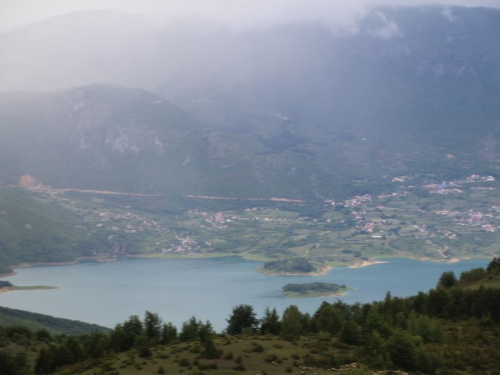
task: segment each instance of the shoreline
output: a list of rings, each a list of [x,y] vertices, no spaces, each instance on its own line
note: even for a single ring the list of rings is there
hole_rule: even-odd
[[[29,286],[17,286],[13,286],[0,288],[0,294],[18,291],[24,291],[45,290],[50,290],[59,289],[59,287],[47,286],[43,285]]]
[[[284,298],[289,299],[294,299],[315,298],[326,298],[341,297],[348,293],[350,291],[355,290],[355,288],[348,287],[345,290],[338,292],[330,294],[314,293],[305,294],[293,293],[287,294],[287,292],[283,292],[284,296]]]
[[[17,272],[13,272],[15,271],[8,273],[4,274],[0,274],[0,278],[8,277],[17,275]]]
[[[17,275],[16,269],[42,266],[61,266],[74,265],[86,261],[91,261],[99,263],[107,263],[117,261],[119,258],[115,256],[106,257],[102,256],[89,256],[87,257],[79,257],[72,261],[62,262],[28,262],[10,266],[13,271],[5,274],[0,274],[0,278],[5,278]],[[224,254],[220,253],[208,254],[198,254],[128,254],[123,256],[126,258],[160,259],[208,259],[213,258],[236,257],[250,261],[266,262],[266,260],[254,259],[238,254]],[[313,272],[304,273],[292,272],[271,272],[264,270],[262,266],[256,267],[256,272],[271,276],[324,276],[335,267],[331,265],[327,265]],[[466,260],[477,259],[488,259],[481,257],[470,257],[443,259],[437,259],[422,257],[394,256],[393,259],[408,259],[425,262],[448,263],[455,263]],[[342,265],[338,267],[345,267],[353,269],[366,267],[378,264],[383,264],[390,263],[391,258],[381,257],[380,258],[390,260],[372,260],[346,266]]]
[[[261,273],[266,275],[275,276],[322,276],[326,274],[331,270],[333,269],[333,266],[328,265],[314,272],[305,273],[283,272],[268,272],[263,269],[262,266],[258,267],[256,270]]]
[[[348,292],[346,291],[347,292],[342,292],[331,294],[307,295],[284,295],[284,298],[289,299],[297,299],[316,298],[328,298],[339,297],[343,296]]]
[[[390,262],[388,261],[380,261],[375,260],[371,261],[364,261],[360,263],[353,265],[348,266],[348,268],[362,268],[367,267],[372,265],[381,264],[385,264]]]
[[[42,266],[61,266],[74,265],[84,261],[94,261],[98,263],[106,263],[115,261],[118,259],[115,257],[106,257],[97,256],[93,257],[79,257],[72,261],[62,262],[28,262],[15,265],[9,266],[12,270],[26,268]],[[0,278],[3,278],[17,275],[17,272],[14,271],[6,274],[0,274]]]

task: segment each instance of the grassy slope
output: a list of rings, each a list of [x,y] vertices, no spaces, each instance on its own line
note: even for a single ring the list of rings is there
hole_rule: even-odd
[[[96,330],[99,331],[106,331],[109,329],[98,325],[72,320],[60,318],[56,318],[51,316],[35,313],[14,309],[0,307],[0,326],[12,326],[16,325],[28,327],[33,330],[37,330],[43,328],[54,334],[66,334],[77,335],[91,332]]]
[[[27,262],[47,262],[70,261],[79,256],[85,256],[92,255],[94,251],[101,251],[105,249],[102,242],[94,238],[90,238],[86,232],[85,224],[80,217],[69,210],[60,207],[59,205],[34,198],[31,193],[6,187],[0,187],[0,273],[10,272],[6,266]]]
[[[476,290],[482,287],[489,288],[500,288],[500,275],[490,276],[482,280],[466,284],[463,286],[465,289],[472,290]]]
[[[103,361],[100,368],[115,369],[119,371],[120,375],[151,374],[157,373],[161,365],[167,374],[190,373],[200,373],[200,371],[215,375],[242,373],[263,374],[263,373],[272,374],[285,373],[287,368],[292,368],[294,373],[300,373],[299,369],[293,366],[294,362],[302,362],[299,360],[310,352],[310,347],[315,346],[316,338],[303,338],[295,344],[282,340],[275,336],[253,337],[236,337],[220,338],[216,340],[216,346],[224,351],[221,359],[197,359],[200,354],[192,352],[200,345],[196,343],[185,343],[154,348],[152,357],[146,359],[138,357],[134,351],[115,355]],[[242,364],[247,371],[235,371],[234,369],[237,365],[236,361],[237,357],[242,357]],[[217,363],[217,369],[203,370],[199,366],[207,365]],[[91,368],[82,373],[87,375],[94,374],[97,368]],[[328,370],[318,368],[315,372],[319,374],[328,374]],[[187,359],[190,366],[181,366],[181,359]],[[264,352],[255,352],[257,344],[264,348]],[[223,359],[229,353],[233,354],[233,359]],[[273,355],[277,356],[275,360],[269,360]],[[75,368],[83,369],[78,364]],[[346,355],[349,350],[343,351]]]

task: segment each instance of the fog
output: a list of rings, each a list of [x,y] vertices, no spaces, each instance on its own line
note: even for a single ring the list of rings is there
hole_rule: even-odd
[[[150,20],[158,23],[177,18],[207,18],[225,23],[236,29],[273,25],[285,22],[307,20],[321,20],[335,28],[352,30],[356,28],[356,20],[364,14],[369,8],[382,5],[394,6],[407,5],[421,5],[439,3],[445,5],[500,7],[500,0],[382,0],[378,1],[368,0],[342,0],[336,1],[324,0],[198,0],[45,0],[3,0],[0,5],[0,32],[2,32],[53,16],[75,11],[97,9],[112,9],[147,16]]]

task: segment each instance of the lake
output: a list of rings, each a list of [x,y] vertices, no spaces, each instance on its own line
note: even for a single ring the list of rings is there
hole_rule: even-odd
[[[326,299],[333,302],[337,298],[347,302],[367,302],[383,299],[388,290],[395,296],[407,296],[433,288],[442,272],[452,270],[458,277],[461,271],[488,265],[486,260],[467,260],[451,264],[415,261],[407,259],[390,259],[388,263],[361,268],[335,268],[323,276],[269,276],[254,271],[260,262],[247,261],[236,257],[210,259],[126,259],[108,263],[84,263],[68,266],[46,267],[34,267],[17,270],[18,275],[6,278],[17,286],[46,285],[60,287],[56,290],[19,291],[0,294],[0,305],[60,317],[85,321],[111,327],[133,314],[141,316],[148,310],[159,313],[166,321],[170,321],[179,327],[191,316],[211,321],[217,331],[225,328],[227,318],[233,306],[240,304],[252,304],[260,318],[266,306],[277,308],[280,313],[289,305],[295,304],[304,312],[314,312],[325,298],[283,299],[281,288],[289,282],[311,282],[315,281],[345,284],[356,289],[348,292],[346,296]]]

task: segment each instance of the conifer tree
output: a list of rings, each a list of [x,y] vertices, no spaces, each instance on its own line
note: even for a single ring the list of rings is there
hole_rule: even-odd
[[[449,288],[456,285],[457,284],[457,280],[455,275],[453,271],[449,271],[443,273],[440,278],[437,286],[440,287]]]
[[[279,316],[275,308],[272,310],[269,309],[269,307],[266,307],[263,318],[261,320],[261,326],[260,331],[263,335],[267,334],[278,335],[280,331],[280,327]]]
[[[254,311],[253,307],[249,305],[242,304],[234,307],[232,313],[227,321],[228,323],[226,330],[229,335],[236,335],[241,334],[244,329],[249,328],[252,332],[256,332],[259,322]]]
[[[296,305],[291,305],[284,311],[281,324],[281,330],[280,334],[282,338],[289,340],[294,340],[299,338],[302,333],[303,327],[301,320],[301,314],[299,310]]]
[[[162,329],[162,333],[161,344],[165,345],[168,344],[174,340],[178,338],[177,328],[171,323],[167,323],[163,325]]]
[[[353,345],[357,345],[361,344],[362,339],[362,335],[361,328],[357,323],[351,320],[347,320],[342,327],[340,331],[340,341],[347,344]]]
[[[146,336],[149,340],[160,340],[161,336],[162,320],[158,314],[150,312],[151,311],[146,311],[144,321],[144,329]]]

